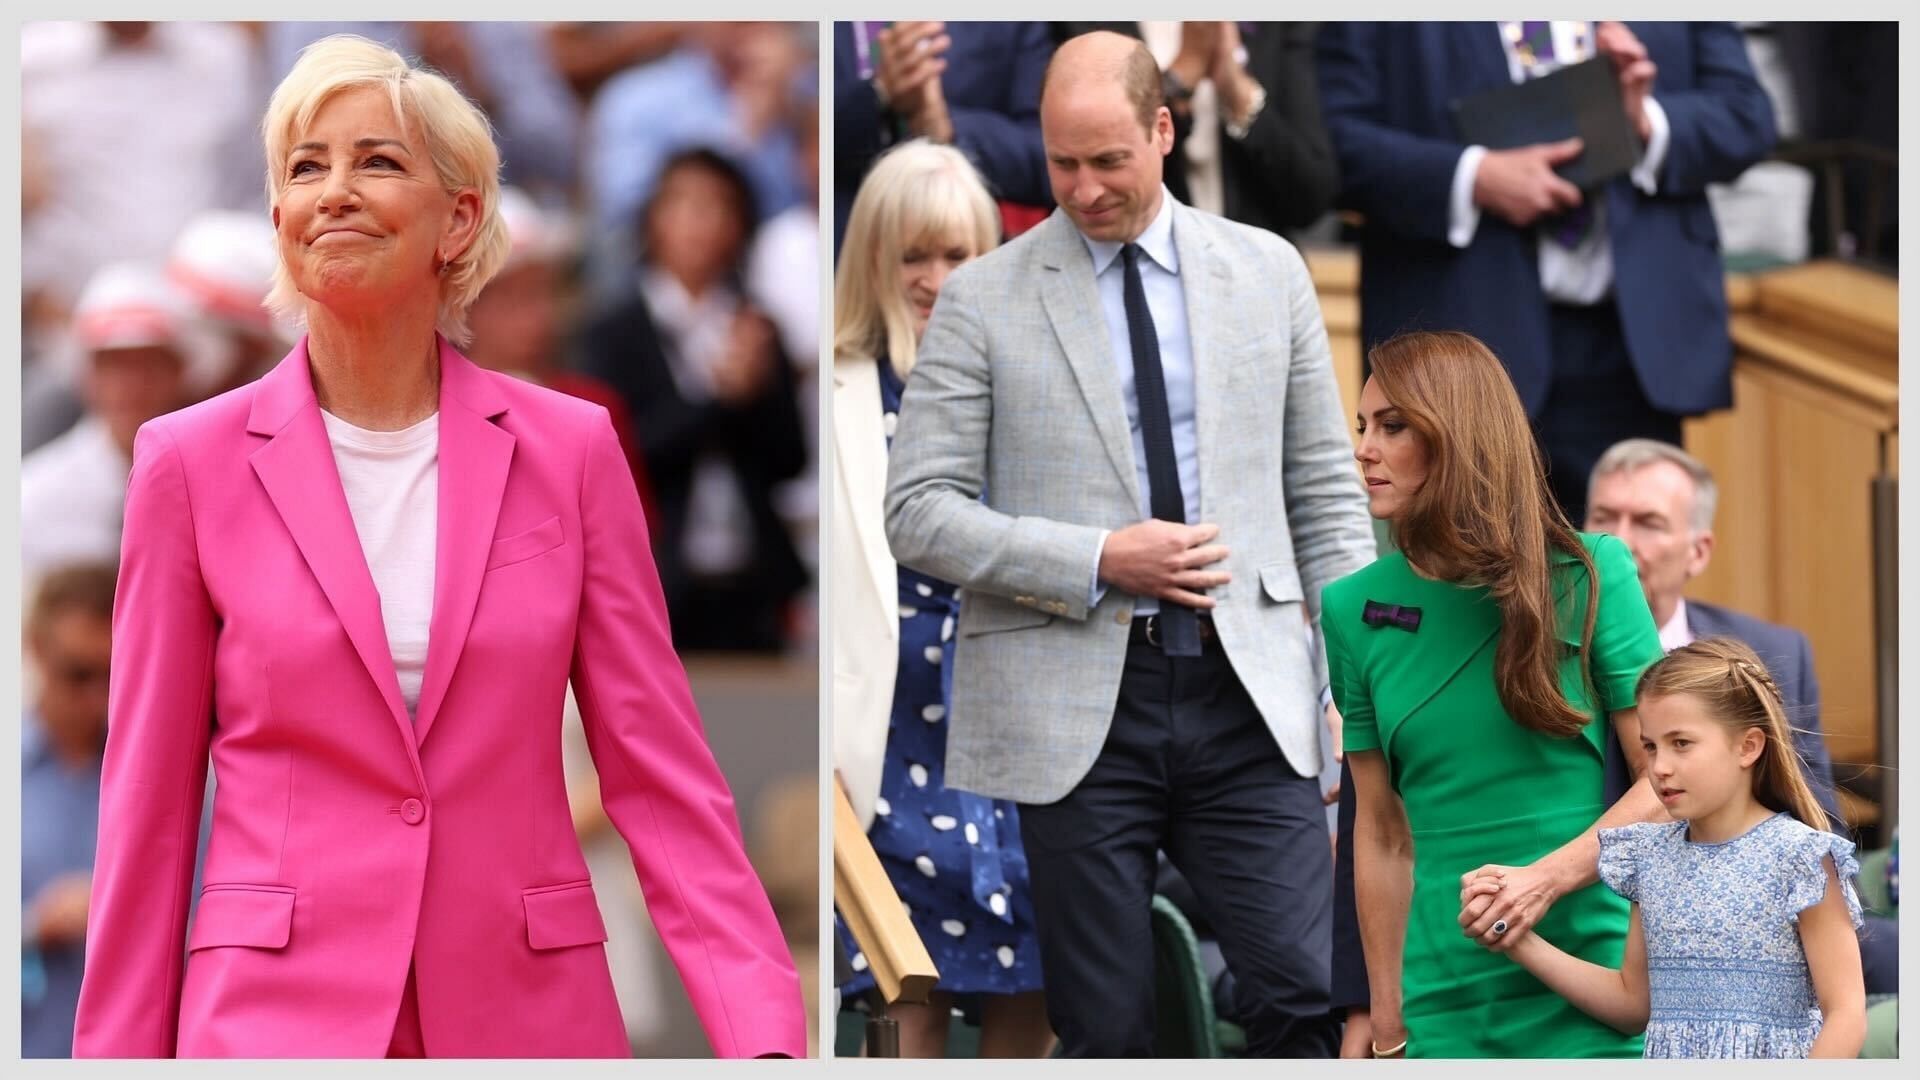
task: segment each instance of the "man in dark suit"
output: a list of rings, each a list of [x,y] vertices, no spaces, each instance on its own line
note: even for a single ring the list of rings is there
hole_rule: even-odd
[[[1684,598],[1685,585],[1707,568],[1716,542],[1712,527],[1718,488],[1706,465],[1677,447],[1649,439],[1628,439],[1605,450],[1591,473],[1584,529],[1619,536],[1630,548],[1664,648],[1669,651],[1703,637],[1724,636],[1743,641],[1762,658],[1782,696],[1805,778],[1836,832],[1846,833],[1835,791],[1831,760],[1821,731],[1819,687],[1808,641],[1803,633],[1716,605]],[[1353,802],[1343,775],[1335,884],[1334,1004],[1348,1009],[1350,1041],[1364,1028],[1369,995],[1353,901],[1351,865]],[[1898,924],[1870,915],[1859,937],[1868,992],[1897,992]],[[1617,800],[1633,779],[1616,741],[1608,742],[1605,800]]]
[[[1046,22],[852,22],[834,22],[835,106],[835,257],[856,191],[875,159],[890,146],[919,136],[957,146],[978,169],[996,198],[1043,208],[1053,206],[1038,119],[1039,88],[1053,45]]]
[[[1482,338],[1506,364],[1547,455],[1556,497],[1572,519],[1581,516],[1589,471],[1603,450],[1623,437],[1644,436],[1680,444],[1682,418],[1731,405],[1731,348],[1716,228],[1704,193],[1707,183],[1729,181],[1769,152],[1776,138],[1772,110],[1732,25],[1672,23],[1490,22],[1333,23],[1317,39],[1321,101],[1343,184],[1340,203],[1365,215],[1361,244],[1362,333],[1367,346],[1406,329],[1458,329]],[[1593,192],[1582,192],[1552,170],[1581,153],[1578,140],[1497,150],[1468,145],[1455,133],[1449,103],[1528,79],[1594,56],[1608,57],[1642,153],[1636,168]]]
[[[1143,40],[1161,64],[1164,93],[1175,121],[1175,143],[1165,162],[1164,182],[1182,203],[1287,236],[1316,222],[1331,207],[1338,188],[1338,173],[1321,114],[1313,57],[1318,23],[1272,22],[1063,22],[1054,24],[1058,41],[1101,28]]]

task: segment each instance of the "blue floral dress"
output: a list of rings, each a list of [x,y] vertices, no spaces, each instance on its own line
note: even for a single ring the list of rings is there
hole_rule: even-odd
[[[1015,804],[944,787],[943,779],[958,589],[901,565],[899,569],[900,649],[880,794],[868,836],[940,974],[937,990],[958,994],[1010,994],[1040,990],[1042,982],[1025,858]],[[904,385],[884,358],[879,363],[884,430],[890,446]],[[874,985],[866,959],[841,922],[837,927],[857,975],[842,988],[850,996]]]
[[[1859,871],[1852,843],[1832,833],[1813,829],[1786,813],[1777,813],[1737,838],[1716,844],[1689,841],[1686,822],[1642,823],[1600,831],[1600,878],[1618,894],[1639,904],[1646,946],[1651,1016],[1645,1038],[1646,1058],[1805,1058],[1823,1026],[1797,924],[1799,914],[1823,899],[1826,889],[1824,858],[1831,857],[1856,931],[1863,921],[1855,884]]]

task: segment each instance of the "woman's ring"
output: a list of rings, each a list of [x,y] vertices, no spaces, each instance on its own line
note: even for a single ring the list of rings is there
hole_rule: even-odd
[[[1505,919],[1495,921],[1491,929],[1492,933],[1496,936],[1504,934],[1508,928],[1508,923]]]

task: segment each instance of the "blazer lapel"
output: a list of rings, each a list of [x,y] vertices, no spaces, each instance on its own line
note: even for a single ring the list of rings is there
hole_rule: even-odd
[[[1041,280],[1042,302],[1087,404],[1109,458],[1134,503],[1139,500],[1130,433],[1108,333],[1093,276],[1092,259],[1081,236],[1063,211],[1058,210],[1039,227],[1046,230],[1040,260],[1047,271]]]
[[[1209,493],[1221,491],[1209,464],[1220,458],[1222,420],[1231,400],[1228,391],[1230,373],[1214,346],[1221,330],[1236,325],[1223,300],[1233,292],[1228,268],[1213,256],[1211,238],[1200,215],[1183,205],[1175,203],[1174,239],[1180,265],[1180,278],[1188,315],[1189,342],[1196,378],[1196,417],[1201,488],[1200,520],[1211,521],[1215,516],[1208,506]]]
[[[249,418],[249,431],[270,439],[250,456],[250,463],[314,575],[408,744],[415,738],[400,691],[376,591],[350,511],[311,382],[305,339],[259,383]]]
[[[889,606],[897,591],[897,568],[885,540],[883,506],[886,481],[886,443],[880,415],[877,360],[871,364],[856,361],[834,366],[835,392],[832,414],[837,472],[856,527],[851,537],[836,537],[834,541],[856,544],[881,604]]]
[[[423,744],[433,726],[464,646],[480,591],[516,439],[491,421],[507,409],[506,400],[477,367],[442,338],[440,342],[442,372],[438,467],[438,511],[434,591],[427,658],[417,712],[416,735]]]

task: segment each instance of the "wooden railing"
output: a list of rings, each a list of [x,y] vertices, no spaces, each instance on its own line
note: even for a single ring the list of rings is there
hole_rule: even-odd
[[[1734,408],[1686,423],[1685,444],[1713,470],[1720,488],[1716,550],[1708,571],[1689,587],[1689,595],[1800,629],[1812,643],[1822,698],[1822,726],[1842,784],[1845,809],[1854,824],[1891,826],[1896,808],[1893,778],[1897,752],[1894,500],[1898,457],[1897,282],[1872,272],[1833,262],[1819,262],[1728,280],[1731,336],[1735,345]],[[1322,305],[1346,414],[1355,412],[1362,377],[1357,253],[1350,249],[1319,249],[1306,252]]]
[[[891,1027],[884,1015],[884,1006],[903,1002],[923,1005],[939,974],[865,834],[838,778],[834,784],[834,903],[870,968],[883,1006],[868,1027],[868,1056],[897,1056],[897,1042],[889,1046]]]

